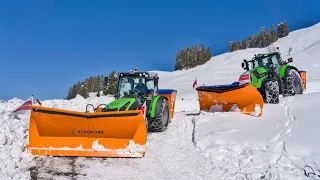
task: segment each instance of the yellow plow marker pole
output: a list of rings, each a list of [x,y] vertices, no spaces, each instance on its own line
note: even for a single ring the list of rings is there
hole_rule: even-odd
[[[229,112],[233,106],[236,105],[242,113],[255,116],[261,116],[264,103],[263,99],[261,95],[258,90],[254,88],[251,84],[245,84],[235,87],[228,87],[223,89],[215,88],[197,88],[198,97],[199,97],[200,110],[204,110],[209,111],[212,107],[217,105],[221,107],[222,111]],[[258,111],[258,114],[253,114],[257,109],[254,108],[260,108],[260,111]]]
[[[122,157],[143,157],[145,153],[145,147],[147,133],[145,121],[140,110],[127,111],[123,112],[109,112],[87,113],[34,106],[30,118],[29,140],[28,149],[35,155],[71,156]]]

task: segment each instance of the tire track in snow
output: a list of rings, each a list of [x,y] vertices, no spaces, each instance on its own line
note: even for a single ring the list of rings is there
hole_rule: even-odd
[[[301,167],[294,162],[287,154],[286,145],[286,139],[289,137],[293,136],[294,125],[293,124],[297,119],[291,110],[289,105],[294,99],[294,97],[288,97],[288,99],[285,99],[281,106],[285,107],[284,108],[285,114],[285,118],[282,122],[280,126],[281,128],[280,132],[270,140],[270,145],[275,144],[275,148],[273,149],[273,153],[275,153],[272,158],[270,162],[271,165],[276,168],[278,178],[282,178],[280,176],[281,173],[278,171],[284,171],[291,174],[302,175],[296,172],[300,171]]]
[[[196,126],[195,117],[192,117],[193,130],[192,133],[192,143],[193,143],[196,148],[197,146],[197,144],[195,138],[195,134]]]
[[[281,131],[270,141],[271,145],[273,143],[277,143],[277,147],[276,149],[278,153],[281,152],[280,155],[283,153],[286,153],[286,148],[285,144],[286,138],[293,135],[293,133],[292,133],[294,128],[293,123],[297,120],[295,116],[292,113],[289,106],[288,102],[291,102],[292,100],[293,99],[288,99],[287,101],[286,99],[282,105],[285,109],[285,118],[283,122],[282,120]],[[280,156],[279,158],[281,158]]]
[[[107,158],[100,161],[93,159],[84,160],[82,157],[76,164],[86,164],[78,171],[87,176],[85,178],[80,175],[76,177],[79,179],[106,179],[107,176],[110,179],[212,179],[216,176],[210,173],[210,162],[203,156],[199,155],[190,139],[192,139],[192,133],[193,129],[192,118],[186,117],[181,113],[174,116],[179,118],[174,118],[165,132],[148,134],[147,143],[147,151],[145,157],[137,159],[128,158],[114,159]]]
[[[76,172],[76,167],[75,162],[77,159],[77,157],[54,157],[40,156],[35,158],[36,164],[37,165],[29,168],[32,180],[36,180],[41,179],[45,180],[50,179],[64,179],[73,180],[80,174]]]

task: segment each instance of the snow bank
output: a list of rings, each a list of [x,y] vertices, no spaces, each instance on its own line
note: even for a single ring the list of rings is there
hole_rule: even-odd
[[[30,179],[30,173],[29,168],[35,166],[34,157],[26,151],[26,147],[28,143],[28,135],[29,121],[30,113],[21,114],[14,114],[13,111],[22,104],[24,103],[24,100],[16,98],[7,101],[0,101],[0,125],[1,129],[0,134],[0,167],[1,171],[0,175],[0,179]],[[78,95],[76,98],[69,100],[46,100],[41,102],[43,106],[50,107],[80,111],[85,111],[86,104],[90,103],[96,106],[103,103],[107,103],[114,99],[113,97],[103,96],[98,98],[93,95],[86,99]]]
[[[31,165],[32,158],[25,150],[27,144],[28,130],[28,114],[22,115],[17,116],[11,113],[12,111],[23,103],[23,100],[15,98],[8,101],[4,101],[0,102],[0,125],[1,129],[0,134],[0,167],[1,171],[0,175],[0,179],[28,179],[30,178],[28,170],[29,165]]]
[[[320,132],[317,130],[320,125],[317,115],[315,113],[318,108],[320,100],[320,93],[312,93],[310,94],[282,99],[282,105],[268,105],[262,118],[249,117],[231,112],[229,113],[203,113],[194,120],[196,124],[195,129],[195,142],[200,152],[211,160],[213,164],[218,164],[219,167],[214,168],[219,178],[224,179],[242,179],[246,178],[251,179],[259,179],[263,177],[269,179],[304,179],[303,169],[306,164],[320,170],[320,144],[318,139]]]

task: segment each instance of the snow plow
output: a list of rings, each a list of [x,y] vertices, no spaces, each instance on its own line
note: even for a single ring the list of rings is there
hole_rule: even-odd
[[[91,111],[87,109],[93,104],[88,104],[85,112],[72,111],[40,106],[33,106],[31,111],[29,133],[29,139],[28,150],[34,155],[67,156],[115,157],[145,157],[147,132],[160,132],[165,131],[172,117],[173,118],[175,99],[177,91],[170,89],[158,90],[158,75],[146,72],[127,72],[118,74],[117,84],[115,100],[107,104],[101,104]],[[105,78],[105,86],[109,84],[108,78]]]
[[[261,116],[264,103],[261,94],[250,84],[246,84],[234,83],[233,84],[210,86],[201,86],[196,88],[198,95],[200,107],[200,110],[203,110],[211,112],[240,112],[248,115],[257,116]]]
[[[143,155],[145,151],[144,146],[146,142],[146,127],[142,113],[140,110],[125,111],[121,112],[104,112],[88,113],[62,110],[51,108],[47,108],[39,106],[34,106],[31,113],[30,126],[29,143],[28,147],[33,155],[84,156],[102,156],[115,157],[119,156],[124,157],[138,157]]]

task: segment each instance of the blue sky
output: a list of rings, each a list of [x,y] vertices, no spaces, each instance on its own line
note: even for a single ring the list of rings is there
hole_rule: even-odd
[[[276,25],[284,19],[288,22],[290,31],[315,24],[320,21],[320,0],[277,0],[215,1],[211,0],[195,1],[186,0],[182,1],[150,1],[144,0],[140,1],[76,0],[31,0],[25,1],[19,0],[1,1],[0,10],[0,78],[1,82],[0,99],[6,100],[15,97],[26,99],[32,95],[42,100],[46,99],[65,98],[70,87],[79,80],[83,80],[92,75],[106,75],[113,70],[117,71],[127,71],[136,66],[141,70],[156,70],[173,71],[177,50],[196,44],[210,46],[214,56],[227,51],[228,42],[240,40],[260,31],[260,27],[265,26],[269,29],[272,23]]]

